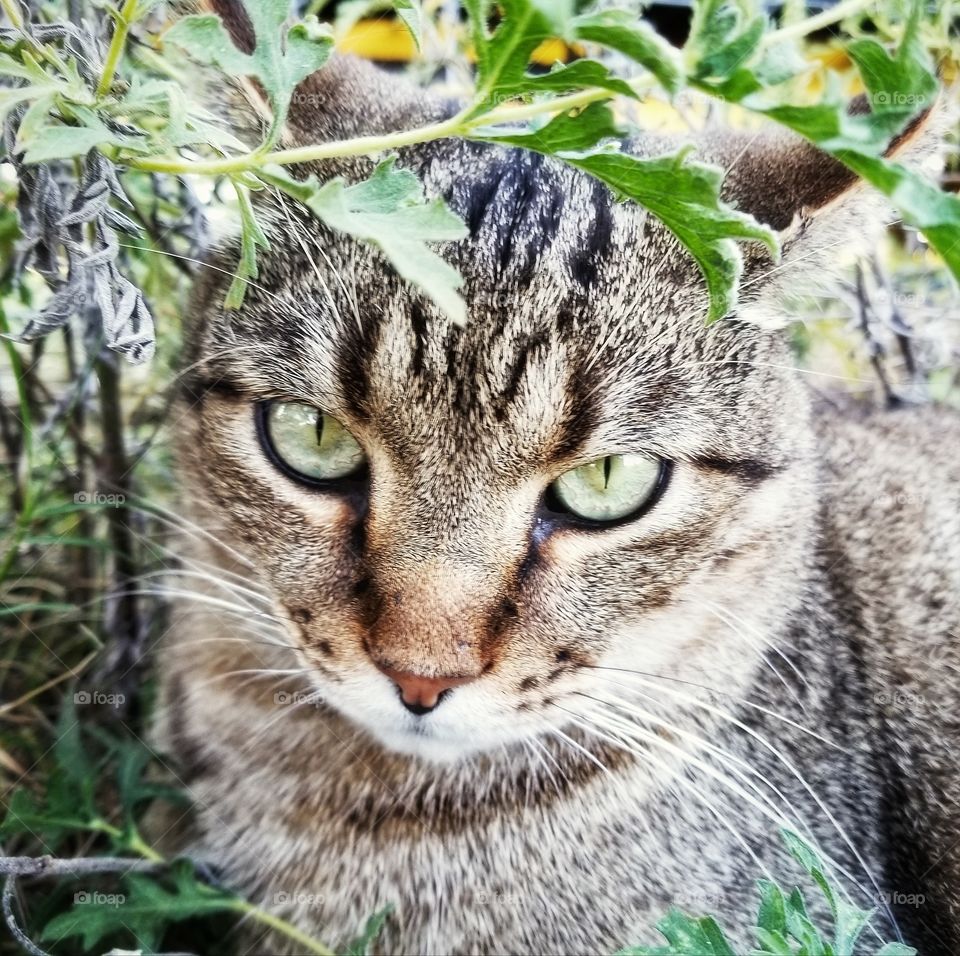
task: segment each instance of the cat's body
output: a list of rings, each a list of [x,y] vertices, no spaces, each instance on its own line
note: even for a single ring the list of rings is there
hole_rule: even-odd
[[[194,533],[183,549],[197,599],[184,598],[161,660],[163,703],[159,739],[180,762],[198,805],[189,850],[216,863],[227,880],[328,943],[340,947],[376,909],[395,906],[376,949],[394,953],[605,952],[646,939],[667,905],[749,919],[761,870],[789,871],[775,831],[779,823],[804,831],[843,869],[860,904],[890,893],[904,933],[929,953],[960,951],[960,812],[951,809],[960,583],[960,422],[948,412],[898,411],[863,421],[816,412],[780,338],[734,319],[705,328],[702,285],[689,260],[655,221],[560,165],[493,148],[441,143],[400,155],[467,219],[472,238],[446,251],[465,272],[470,324],[458,331],[393,276],[374,253],[339,238],[280,203],[271,252],[239,315],[219,308],[231,254],[216,259],[194,298],[180,448],[188,516],[218,540]],[[730,196],[784,232],[787,264],[823,256],[855,193],[831,165],[808,181],[798,172],[823,160],[795,145],[772,170],[761,143],[728,177]],[[261,447],[253,407],[263,401],[309,402],[345,423],[365,449],[370,475],[336,494],[303,487],[279,472]],[[664,497],[637,519],[601,528],[574,523],[539,503],[546,485],[580,462],[637,450],[673,463]],[[301,140],[346,136],[436,118],[446,107],[381,87],[394,112],[372,116],[357,107],[358,89],[381,81],[343,63],[324,96],[344,112],[295,121]],[[388,674],[459,675],[433,713],[408,714]],[[767,313],[780,290],[761,251],[750,250],[744,286],[756,310]],[[700,151],[723,162],[744,152],[721,137]],[[360,160],[335,169],[356,176],[371,168]],[[829,207],[815,230],[804,210]],[[300,667],[300,674],[233,672]],[[254,951],[281,951],[275,938]]]

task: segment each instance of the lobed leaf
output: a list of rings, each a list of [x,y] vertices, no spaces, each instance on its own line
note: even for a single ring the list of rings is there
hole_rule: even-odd
[[[572,21],[569,35],[571,39],[593,42],[620,52],[651,72],[663,88],[672,94],[678,92],[683,84],[683,73],[681,60],[676,50],[647,24],[625,10],[612,9],[576,18]]]
[[[217,66],[229,76],[245,76],[257,78],[269,100],[273,111],[273,122],[268,142],[275,141],[284,123],[294,89],[301,81],[324,65],[332,52],[333,41],[331,31],[311,17],[286,29],[285,25],[289,17],[289,4],[284,0],[251,0],[244,4],[254,31],[255,44],[252,52],[248,55],[236,47],[218,16],[209,14],[187,16],[177,21],[165,34],[166,41],[178,46],[199,62]]]
[[[436,253],[428,244],[459,240],[467,235],[466,226],[441,199],[425,200],[422,185],[413,173],[395,167],[395,158],[391,157],[380,163],[366,182],[348,186],[341,177],[320,185],[313,177],[305,182],[292,180],[282,171],[270,170],[263,178],[294,196],[331,227],[377,247],[403,279],[414,284],[456,323],[463,324],[466,316],[464,303],[458,292],[463,280],[459,273]]]
[[[87,900],[76,901],[70,910],[55,917],[44,928],[40,938],[46,941],[80,936],[85,949],[91,949],[107,937],[120,932],[132,933],[141,948],[153,952],[159,947],[165,929],[169,924],[214,913],[237,909],[237,899],[197,880],[191,862],[178,860],[171,868],[172,886],[169,890],[158,880],[150,876],[133,873],[126,874],[124,881],[127,892],[110,896],[96,895]]]
[[[890,199],[908,223],[921,230],[956,277],[960,278],[960,246],[955,239],[960,228],[960,197],[945,193],[920,173],[883,156],[892,139],[935,102],[938,86],[930,59],[920,39],[921,0],[908,0],[902,40],[893,54],[874,38],[859,39],[847,45],[847,51],[857,66],[867,92],[869,112],[851,113],[836,89],[830,89],[822,102],[812,105],[795,105],[778,101],[769,89],[798,74],[787,57],[780,66],[780,51],[763,48],[764,17],[752,14],[753,4],[734,5],[723,0],[699,0],[685,53],[692,84],[713,95],[720,96],[768,117],[798,133],[843,163]]]
[[[760,241],[776,256],[778,249],[776,234],[750,216],[727,207],[720,200],[721,170],[689,159],[689,146],[671,155],[645,159],[598,145],[602,140],[620,135],[608,106],[596,102],[577,115],[561,114],[541,128],[530,126],[518,131],[475,130],[474,138],[526,148],[555,157],[601,180],[620,198],[633,200],[656,215],[678,238],[698,264],[704,276],[710,298],[708,322],[726,316],[736,305],[736,288],[742,261],[734,239]]]

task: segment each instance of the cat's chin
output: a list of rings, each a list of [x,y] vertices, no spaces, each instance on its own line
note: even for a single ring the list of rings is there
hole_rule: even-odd
[[[505,745],[515,743],[525,735],[511,734],[498,735],[487,733],[483,734],[455,733],[433,727],[428,723],[419,721],[408,726],[372,726],[365,723],[365,728],[381,747],[390,752],[436,764],[451,765],[483,753],[501,749]]]
[[[468,741],[447,739],[426,734],[396,731],[385,733],[378,733],[374,735],[381,746],[392,752],[422,760],[431,763],[448,765],[456,763],[491,748],[484,746],[471,745]]]

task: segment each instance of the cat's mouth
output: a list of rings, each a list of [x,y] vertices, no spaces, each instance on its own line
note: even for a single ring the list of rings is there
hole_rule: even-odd
[[[321,673],[316,675],[315,683],[322,686],[323,702],[353,724],[362,728],[386,750],[436,763],[452,763],[536,736],[545,731],[550,723],[543,708],[536,714],[523,712],[504,706],[502,695],[488,681],[478,680],[461,686],[444,688],[433,702],[428,696],[423,704],[411,705],[409,693],[405,700],[403,691],[383,674],[372,668],[330,686]]]

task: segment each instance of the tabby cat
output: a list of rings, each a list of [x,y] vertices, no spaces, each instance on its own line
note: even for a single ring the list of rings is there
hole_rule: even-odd
[[[156,733],[196,800],[194,820],[164,838],[216,867],[230,885],[340,951],[374,911],[393,906],[375,951],[406,954],[603,953],[657,938],[652,923],[670,906],[721,914],[747,950],[761,872],[795,880],[776,833],[788,825],[816,843],[859,905],[880,905],[879,933],[903,936],[925,954],[960,953],[960,828],[953,747],[959,742],[960,419],[933,407],[867,414],[820,407],[775,323],[784,291],[807,288],[843,251],[877,237],[886,211],[837,164],[797,140],[766,134],[712,133],[697,144],[698,155],[727,169],[725,199],[781,232],[784,261],[748,247],[739,315],[705,326],[706,287],[692,260],[657,220],[577,171],[520,150],[450,141],[406,148],[397,157],[466,221],[470,236],[442,252],[464,274],[469,323],[459,328],[395,275],[376,251],[331,231],[288,198],[263,197],[272,244],[239,312],[222,308],[238,249],[230,240],[211,256],[192,297],[177,428],[185,537],[175,625],[159,657],[163,699]],[[447,117],[454,105],[344,57],[304,83],[288,131],[292,145],[394,130]],[[374,168],[364,157],[299,170],[359,181]],[[280,937],[256,940],[249,953],[303,952]],[[909,162],[925,149],[918,127],[895,146]],[[657,154],[672,145],[654,137],[625,144],[639,154]]]

